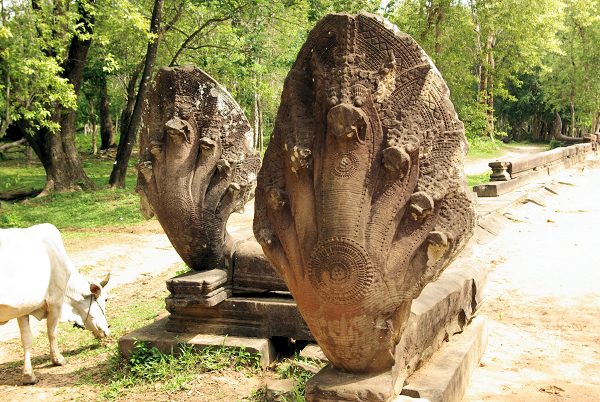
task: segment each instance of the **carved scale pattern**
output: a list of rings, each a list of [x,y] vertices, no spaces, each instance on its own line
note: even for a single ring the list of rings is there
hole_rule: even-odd
[[[195,270],[205,270],[226,267],[229,254],[229,238],[225,228],[229,215],[240,208],[253,197],[257,173],[260,167],[260,158],[251,145],[252,135],[250,126],[241,109],[223,87],[201,70],[191,67],[177,68],[164,68],[160,70],[149,93],[144,114],[140,142],[140,158],[137,190],[141,197],[143,210],[148,217],[156,215],[174,247],[186,263]]]
[[[286,80],[274,131],[258,178],[254,232],[265,253],[286,282],[313,334],[332,363],[339,368],[355,372],[377,372],[389,369],[393,364],[394,347],[409,315],[411,302],[428,282],[437,277],[464,245],[474,226],[474,208],[468,194],[462,169],[466,147],[463,127],[450,101],[448,88],[430,60],[414,40],[389,23],[371,15],[332,14],[322,19],[310,34]]]

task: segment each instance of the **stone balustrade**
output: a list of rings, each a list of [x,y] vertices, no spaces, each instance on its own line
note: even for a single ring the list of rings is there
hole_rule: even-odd
[[[514,190],[542,176],[553,174],[562,169],[570,167],[579,162],[583,161],[590,155],[597,155],[598,151],[598,135],[593,134],[588,136],[589,142],[562,147],[535,154],[517,158],[513,160],[499,160],[488,163],[492,171],[490,178],[490,182],[472,187],[479,197],[496,197]]]

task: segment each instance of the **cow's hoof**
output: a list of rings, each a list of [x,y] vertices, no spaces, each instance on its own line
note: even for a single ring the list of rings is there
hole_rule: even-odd
[[[22,379],[22,384],[25,385],[33,385],[37,383],[38,381],[34,374],[23,374]]]
[[[62,366],[66,364],[66,360],[62,355],[57,358],[52,359],[52,363],[56,366]]]

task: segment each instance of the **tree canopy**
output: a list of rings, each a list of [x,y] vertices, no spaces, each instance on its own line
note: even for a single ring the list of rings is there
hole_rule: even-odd
[[[320,18],[330,12],[357,12],[361,10],[381,14],[416,39],[430,56],[448,83],[459,117],[464,121],[469,139],[509,137],[546,140],[556,112],[565,119],[565,135],[575,136],[600,130],[600,47],[600,0],[283,0],[164,0],[157,25],[151,23],[153,11],[161,0],[0,0],[0,137],[15,129],[38,146],[49,179],[55,162],[44,162],[54,155],[42,152],[51,138],[60,137],[62,158],[74,158],[69,140],[87,123],[102,122],[102,148],[113,146],[106,128],[114,125],[116,135],[134,142],[138,126],[135,104],[139,101],[141,84],[162,66],[193,64],[203,69],[226,87],[245,110],[255,130],[255,142],[259,148],[269,140],[284,79],[309,31]],[[56,183],[63,179],[84,187],[85,174],[66,178],[54,177]],[[148,63],[150,48],[154,48],[153,63]],[[76,188],[63,183],[55,189]],[[68,166],[77,170],[76,161]],[[80,78],[77,68],[84,69]]]

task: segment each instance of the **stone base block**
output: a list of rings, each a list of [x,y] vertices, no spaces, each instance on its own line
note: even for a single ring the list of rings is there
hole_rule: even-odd
[[[359,402],[385,402],[390,400],[395,395],[393,384],[393,380],[391,372],[387,372],[376,375],[363,374],[365,375],[347,373],[340,371],[329,365],[328,365],[308,381],[305,388],[305,398],[307,402],[347,402],[352,401]]]
[[[167,310],[171,313],[167,323],[167,330],[182,333],[192,333],[215,334],[247,337],[270,338],[274,336],[292,338],[298,340],[314,340],[305,322],[301,316],[292,298],[271,296],[259,297],[231,297],[212,307],[206,307],[193,303],[184,306],[180,303],[174,305],[172,297],[168,297],[166,301]]]
[[[273,402],[277,402],[290,401],[294,400],[294,381],[291,379],[277,379],[275,380],[269,380],[265,385],[265,397],[266,401]]]
[[[322,370],[306,383],[305,399],[309,402],[331,402],[335,401],[372,402],[415,402],[419,401],[440,402],[460,402],[470,381],[472,372],[478,365],[487,344],[487,332],[484,317],[476,317],[469,325],[465,327],[463,332],[452,337],[419,369],[410,376],[402,390],[398,389],[399,379],[394,377],[393,370],[379,375],[359,375],[342,372],[329,365]]]
[[[219,347],[223,346],[242,349],[248,352],[260,354],[261,367],[265,368],[273,362],[276,356],[276,352],[272,343],[269,339],[251,338],[242,337],[205,334],[187,333],[174,333],[166,330],[167,318],[163,318],[149,325],[138,329],[123,336],[119,340],[119,347],[122,354],[126,356],[130,356],[134,349],[136,340],[143,342],[155,347],[164,353],[177,353],[179,345],[183,344],[190,345],[199,350],[208,347]]]
[[[239,244],[236,249],[234,256],[233,271],[233,291],[244,290],[288,291],[283,279],[277,274],[264,254],[261,247],[254,239],[250,239]]]
[[[547,175],[545,172],[532,170],[528,174],[517,177],[507,181],[493,181],[483,184],[474,186],[473,190],[477,195],[479,197],[497,197],[515,190],[540,178]]]
[[[302,357],[307,358],[318,361],[324,363],[329,363],[329,361],[320,348],[316,343],[310,343],[304,347],[299,354]]]
[[[473,371],[478,365],[487,345],[487,331],[484,317],[476,317],[465,329],[463,333],[454,336],[451,340],[432,356],[426,364],[407,379],[407,383],[400,394],[415,398],[423,398],[431,402],[457,402],[461,401],[468,385]]]

